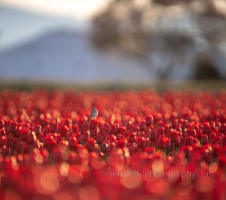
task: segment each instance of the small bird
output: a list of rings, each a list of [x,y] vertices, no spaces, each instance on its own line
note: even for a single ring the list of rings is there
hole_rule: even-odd
[[[91,113],[89,117],[89,121],[91,121],[91,120],[96,118],[98,114],[98,112],[96,108],[94,107],[93,106]]]

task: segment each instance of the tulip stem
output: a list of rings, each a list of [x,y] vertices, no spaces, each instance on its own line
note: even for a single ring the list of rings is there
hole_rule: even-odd
[[[103,158],[106,163],[107,161],[107,153],[104,153],[104,158]]]
[[[150,126],[148,126],[148,137],[150,141]]]
[[[175,144],[173,142],[173,154],[172,154],[174,158],[175,154]]]
[[[102,144],[98,144],[99,151],[103,150],[102,149]]]

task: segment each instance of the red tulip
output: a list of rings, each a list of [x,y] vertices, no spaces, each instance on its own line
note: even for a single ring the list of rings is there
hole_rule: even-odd
[[[78,125],[73,124],[71,128],[71,131],[75,133],[78,133],[79,129]]]
[[[203,144],[207,144],[208,142],[208,136],[205,134],[201,134],[200,137],[200,143]]]
[[[137,142],[136,140],[137,145],[139,148],[143,148],[146,147],[147,143],[145,138],[144,137],[141,137],[137,138]]]
[[[40,134],[41,130],[41,125],[35,125],[34,127],[34,131],[36,134]]]
[[[100,134],[96,136],[96,143],[98,144],[102,144],[104,139],[102,135]]]
[[[102,152],[104,152],[105,153],[110,151],[110,141],[108,140],[104,140],[103,144],[102,145],[102,150],[101,148]]]
[[[68,145],[70,149],[76,151],[76,150],[78,147],[78,143],[76,137],[71,137],[69,140]]]
[[[150,141],[155,142],[157,141],[158,136],[157,135],[157,131],[153,130],[152,132],[151,130]]]
[[[88,151],[93,151],[95,147],[95,145],[96,143],[94,139],[91,138],[87,140],[85,146]]]
[[[60,126],[59,129],[59,130],[61,137],[66,137],[68,133],[69,129],[66,125],[62,125],[64,126]]]
[[[56,123],[52,123],[51,126],[51,132],[55,133],[56,132],[58,131],[58,124]]]
[[[117,144],[118,147],[121,148],[125,148],[127,146],[127,142],[126,138],[123,138],[119,140]]]
[[[130,132],[128,137],[128,141],[131,143],[134,143],[136,140],[136,133],[134,132]]]
[[[13,123],[12,121],[9,125],[9,132],[13,134],[15,134],[17,130],[17,123],[13,121]]]
[[[170,138],[172,143],[174,143],[178,140],[179,134],[179,132],[175,130],[171,130],[170,133]]]
[[[106,138],[111,142],[115,142],[116,141],[116,137],[114,135],[110,135]]]
[[[97,128],[97,121],[95,120],[91,120],[89,124],[89,129],[94,130]]]
[[[84,131],[83,136],[83,141],[86,141],[90,139],[90,132],[88,131]]]
[[[162,149],[160,150],[165,150],[169,148],[171,142],[170,138],[167,137],[163,135],[159,136],[157,143],[157,148]]]
[[[5,124],[3,120],[0,120],[0,129],[3,129],[4,128],[4,124]]]
[[[145,125],[149,127],[153,125],[153,116],[151,115],[147,115],[145,118]]]
[[[113,134],[113,136],[116,132],[116,127],[113,123],[112,126],[111,124],[108,132],[109,134]]]
[[[141,120],[141,121],[139,125],[139,130],[141,131],[145,131],[146,129],[146,125],[145,120]]]

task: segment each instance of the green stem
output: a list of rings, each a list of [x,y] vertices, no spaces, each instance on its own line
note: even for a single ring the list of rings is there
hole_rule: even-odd
[[[150,127],[148,125],[148,137],[150,141]]]
[[[104,153],[104,161],[107,162],[107,153]]]
[[[98,144],[99,151],[103,150],[102,149],[102,144]]]
[[[175,154],[175,144],[173,142],[173,158]]]

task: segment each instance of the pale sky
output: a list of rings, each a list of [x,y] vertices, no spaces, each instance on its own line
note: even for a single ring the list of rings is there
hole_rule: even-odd
[[[0,4],[8,6],[11,6],[41,13],[54,15],[61,16],[70,17],[78,19],[88,20],[96,13],[107,5],[110,0],[0,0]]]
[[[78,29],[84,29],[91,18],[99,11],[105,8],[110,0],[0,0],[0,8],[1,9],[0,16],[0,52],[33,39],[43,33],[47,32],[47,31],[61,26],[70,27]],[[15,12],[9,8],[21,9],[21,12]],[[54,18],[41,18],[42,14],[45,16],[51,16]],[[33,15],[27,14],[23,10],[35,14]],[[2,7],[1,6],[5,6],[10,9],[1,8]],[[41,15],[35,15],[36,13]]]

